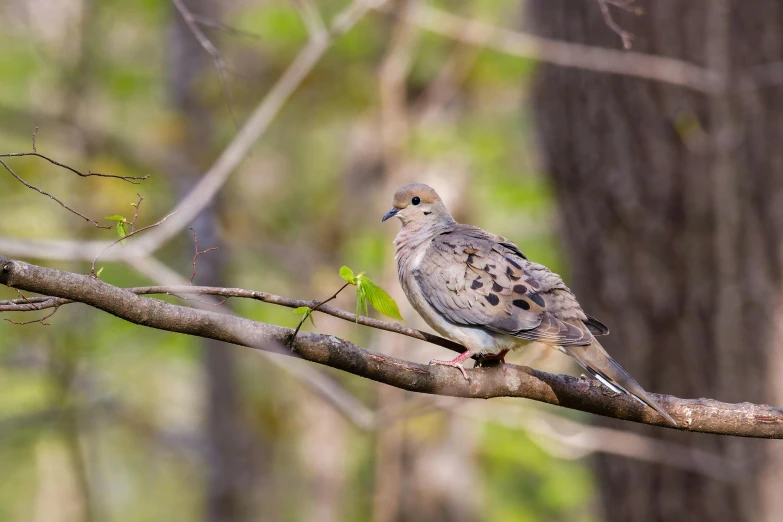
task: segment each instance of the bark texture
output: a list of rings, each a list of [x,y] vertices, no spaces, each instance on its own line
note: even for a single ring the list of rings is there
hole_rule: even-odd
[[[448,367],[417,364],[366,350],[334,336],[300,332],[292,346],[293,330],[216,312],[179,306],[143,297],[128,289],[118,288],[93,277],[41,267],[0,256],[0,284],[21,290],[83,303],[138,325],[230,343],[301,358],[409,391],[466,398],[521,397],[614,418],[671,428],[670,424],[655,412],[627,395],[611,396],[596,381],[548,373],[521,366],[510,365],[467,370],[470,380],[466,381],[460,373]],[[783,409],[749,403],[729,404],[709,399],[680,399],[675,397],[653,394],[654,398],[676,419],[680,430],[746,437],[783,439]]]
[[[604,345],[647,390],[684,396],[780,403],[781,337],[779,333],[783,226],[783,149],[777,143],[783,129],[781,88],[771,85],[753,87],[737,81],[740,72],[783,59],[783,4],[774,0],[646,1],[638,2],[645,14],[638,17],[613,9],[618,24],[635,35],[634,50],[686,60],[711,69],[723,78],[722,89],[710,96],[650,81],[544,65],[539,68],[533,102],[543,158],[557,193],[571,270],[569,282],[587,311],[608,323],[613,332]],[[781,448],[761,442],[732,440],[704,435],[692,437],[658,430],[654,435],[740,458],[748,465],[746,474],[717,480],[653,464],[645,464],[603,455],[597,461],[606,520],[619,522],[692,520],[725,521],[779,519]],[[595,1],[532,0],[529,5],[529,27],[543,36],[592,45],[620,48],[619,38],[607,26]]]

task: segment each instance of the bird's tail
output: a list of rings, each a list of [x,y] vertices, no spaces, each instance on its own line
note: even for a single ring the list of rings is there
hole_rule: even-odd
[[[593,339],[592,344],[585,346],[562,346],[564,352],[573,358],[594,377],[610,389],[618,393],[624,393],[632,396],[641,403],[645,404],[657,412],[673,425],[677,426],[676,421],[655,401],[643,389],[603,348],[597,340]]]

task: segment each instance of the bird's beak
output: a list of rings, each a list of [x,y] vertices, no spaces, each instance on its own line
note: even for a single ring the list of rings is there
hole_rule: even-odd
[[[394,216],[398,213],[400,209],[395,207],[396,208],[393,208],[383,216],[382,221],[383,222]]]

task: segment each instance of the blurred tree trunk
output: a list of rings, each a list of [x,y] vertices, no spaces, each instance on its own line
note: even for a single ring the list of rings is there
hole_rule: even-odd
[[[234,348],[212,340],[201,340],[204,347],[202,363],[206,381],[204,436],[207,447],[206,465],[205,522],[238,522],[250,520],[248,510],[255,483],[253,456],[259,454],[259,441],[251,442],[249,431],[242,418],[242,405],[236,377]],[[212,111],[227,110],[223,96],[209,102],[204,98],[204,81],[218,74],[211,58],[198,42],[178,12],[171,7],[172,24],[170,38],[170,95],[176,118],[177,140],[171,150],[171,171],[180,197],[189,192],[214,158],[215,151],[212,145]],[[196,282],[211,286],[225,286],[225,252],[221,250],[198,257]],[[221,245],[218,227],[219,201],[198,215],[191,227],[197,232],[200,250]],[[185,0],[186,7],[194,14],[218,19],[215,2],[204,0]],[[187,264],[192,259],[193,240],[189,236],[184,253],[178,258]]]
[[[608,323],[613,332],[604,345],[648,390],[686,397],[710,397],[727,402],[780,403],[781,342],[781,240],[783,236],[783,151],[778,142],[783,128],[781,88],[772,86],[754,90],[727,89],[714,95],[627,77],[542,65],[538,71],[533,101],[544,164],[555,187],[571,271],[569,281],[587,310]],[[781,509],[781,448],[765,441],[739,440],[622,425],[653,436],[677,441],[744,462],[744,474],[727,469],[723,480],[605,455],[596,461],[606,521],[702,521],[779,520]],[[783,60],[783,4],[774,0],[748,2],[721,0],[652,2],[638,2],[645,14],[637,17],[616,9],[615,20],[634,35],[634,50],[687,60],[727,75],[730,87],[738,77],[737,70]],[[543,36],[616,49],[622,47],[618,37],[608,28],[594,0],[530,0],[529,27]]]

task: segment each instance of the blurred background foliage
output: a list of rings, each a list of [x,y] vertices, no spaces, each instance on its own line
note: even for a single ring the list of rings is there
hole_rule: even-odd
[[[373,430],[357,426],[300,381],[306,377],[282,370],[251,350],[230,346],[204,348],[197,339],[137,327],[84,307],[69,305],[50,318],[51,326],[0,324],[0,521],[298,520],[397,520],[590,521],[600,519],[586,451],[572,452],[567,444],[497,419],[512,416],[523,421],[543,407],[499,400],[482,403],[415,397],[327,369],[317,368],[388,422]],[[220,250],[204,255],[195,283],[217,278],[206,258],[218,258],[221,284],[262,290],[301,299],[327,297],[342,284],[337,269],[344,263],[382,283],[398,301],[409,325],[424,327],[397,287],[391,242],[399,225],[379,222],[397,185],[415,180],[438,188],[458,218],[511,238],[532,258],[562,273],[551,190],[534,154],[528,89],[537,64],[408,28],[402,89],[403,113],[389,117],[383,95],[384,64],[406,30],[395,16],[371,11],[348,33],[336,39],[221,191],[207,225],[194,223],[203,249],[219,243]],[[171,3],[160,0],[7,0],[0,5],[0,72],[0,133],[3,152],[29,151],[36,125],[38,151],[80,169],[126,176],[151,176],[142,185],[74,176],[34,157],[9,160],[16,173],[89,216],[132,215],[137,192],[144,196],[139,223],[146,226],[165,216],[232,139],[244,120],[309,40],[295,1],[247,0],[188,2],[194,12],[242,33],[201,25],[226,62],[228,89],[223,89],[215,64],[186,30]],[[98,230],[5,174],[0,176],[0,236],[19,238],[111,239],[113,231]],[[421,362],[443,355],[440,349],[316,315],[317,330]],[[208,429],[213,386],[202,350],[224,350],[233,360],[229,386],[235,392],[237,433]],[[519,3],[465,0],[430,3],[466,17],[513,28],[523,23]],[[225,304],[247,318],[294,327],[300,316],[271,305],[235,300]],[[186,229],[156,255],[185,278],[191,276],[192,237]],[[127,264],[101,262],[103,279],[121,287],[153,283]],[[574,370],[560,355],[522,354],[513,358],[552,371]],[[89,262],[30,259],[58,268],[87,273]],[[345,7],[344,0],[318,0],[317,7],[327,21]],[[396,146],[384,138],[384,125],[397,117],[405,121]],[[227,497],[213,478],[219,469],[234,470]],[[196,60],[190,78],[172,76],[186,68],[177,60]],[[582,423],[586,416],[544,408]],[[337,305],[352,310],[352,296],[341,295]],[[221,450],[227,442],[243,449],[238,456]],[[471,414],[478,408],[492,408],[496,417]],[[16,297],[3,287],[1,298]]]

